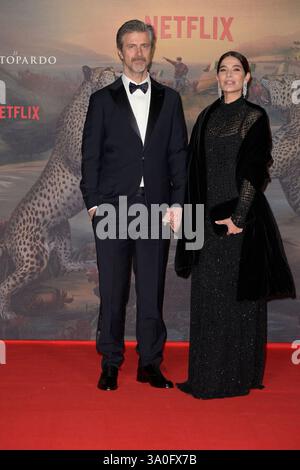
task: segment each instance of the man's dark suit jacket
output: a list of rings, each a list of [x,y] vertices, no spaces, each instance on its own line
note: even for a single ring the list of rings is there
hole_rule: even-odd
[[[143,175],[144,180],[146,199],[147,204],[155,203],[159,204],[166,203],[170,205],[176,203],[183,204],[184,198],[186,175],[186,156],[187,136],[186,129],[180,96],[177,92],[151,79],[151,98],[148,121],[144,146],[141,140],[136,120],[133,114],[121,77],[112,84],[92,94],[90,101],[84,128],[82,146],[82,177],[80,186],[87,209],[105,202],[117,202],[120,195],[131,197],[137,192]]]

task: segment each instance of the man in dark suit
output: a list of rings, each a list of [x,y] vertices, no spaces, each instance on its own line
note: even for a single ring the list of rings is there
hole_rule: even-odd
[[[166,329],[162,316],[165,277],[169,246],[169,241],[161,236],[153,239],[123,237],[109,238],[99,237],[97,226],[102,219],[99,209],[107,202],[118,208],[120,196],[126,197],[129,207],[139,202],[150,209],[153,204],[183,205],[186,176],[186,155],[187,135],[180,96],[177,92],[152,80],[148,72],[154,52],[155,40],[153,27],[138,20],[131,20],[122,25],[117,34],[117,44],[118,54],[123,64],[123,75],[112,84],[92,94],[84,127],[82,147],[82,177],[80,185],[84,200],[92,221],[96,244],[101,302],[97,336],[97,349],[102,355],[102,371],[98,385],[101,390],[113,390],[117,388],[118,370],[123,361],[125,313],[129,294],[132,262],[134,267],[137,301],[137,313],[136,330],[139,359],[137,380],[161,388],[173,388],[172,382],[165,378],[160,369],[166,337]],[[180,207],[170,207],[164,217],[174,231],[179,227],[181,211]]]

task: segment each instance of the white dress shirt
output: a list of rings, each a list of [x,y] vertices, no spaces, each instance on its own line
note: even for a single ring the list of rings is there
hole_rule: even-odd
[[[150,107],[151,93],[151,82],[149,74],[148,74],[146,79],[142,82],[140,84],[147,82],[149,84],[147,92],[145,94],[141,89],[137,89],[132,95],[129,90],[129,83],[131,82],[137,84],[137,83],[130,79],[123,73],[121,77],[123,82],[130,105],[136,120],[137,124],[143,144],[144,144],[148,120],[149,111]],[[140,187],[144,187],[144,182],[143,176],[140,183]],[[93,206],[89,211],[97,207],[98,206]]]
[[[129,83],[131,82],[137,84],[137,83],[130,79],[123,73],[122,78],[123,84],[125,88],[130,105],[134,114],[143,144],[144,144],[148,120],[149,110],[150,106],[151,92],[151,82],[149,74],[148,74],[146,79],[142,82],[140,84],[148,82],[149,86],[147,91],[145,94],[141,89],[137,89],[132,95],[129,90]],[[144,186],[143,176],[141,180],[140,186]]]

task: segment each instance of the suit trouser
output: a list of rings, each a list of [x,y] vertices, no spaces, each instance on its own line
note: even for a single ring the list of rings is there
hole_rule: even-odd
[[[97,260],[99,276],[99,285],[101,301],[96,342],[98,352],[102,353],[102,367],[109,365],[114,365],[118,367],[122,364],[124,357],[124,338],[126,307],[129,298],[132,264],[134,269],[137,304],[136,332],[137,344],[137,351],[139,355],[139,365],[144,366],[149,364],[158,365],[162,362],[164,344],[166,339],[166,328],[162,316],[165,278],[169,247],[169,240],[163,239],[99,239],[96,234],[96,226],[101,217],[95,216],[93,222],[93,226],[96,244]],[[133,202],[144,202],[143,197],[137,195]]]

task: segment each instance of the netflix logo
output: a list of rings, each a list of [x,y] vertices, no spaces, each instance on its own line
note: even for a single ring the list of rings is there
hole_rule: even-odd
[[[0,105],[0,120],[4,119],[13,120],[40,120],[39,112],[40,110],[40,106],[29,106],[7,105]]]
[[[40,120],[39,111],[40,113],[40,106],[28,106],[10,105],[6,105],[6,85],[4,81],[0,80],[0,120],[8,119],[11,120],[17,119],[20,120]]]
[[[188,38],[193,39],[219,40],[224,41],[224,40],[233,41],[233,36],[230,29],[234,18],[232,17],[214,16],[209,18],[202,16],[155,16],[151,17],[147,15],[145,18],[145,23],[152,25],[155,30],[157,38],[162,39]]]

